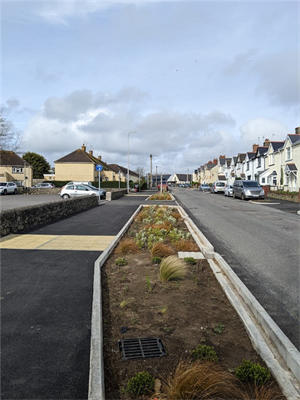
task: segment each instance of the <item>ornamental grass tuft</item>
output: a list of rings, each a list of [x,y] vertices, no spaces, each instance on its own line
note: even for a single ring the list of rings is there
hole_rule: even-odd
[[[186,265],[184,261],[176,256],[173,255],[166,258],[161,262],[160,266],[159,275],[159,279],[163,282],[174,280],[179,280],[184,278],[186,274]]]

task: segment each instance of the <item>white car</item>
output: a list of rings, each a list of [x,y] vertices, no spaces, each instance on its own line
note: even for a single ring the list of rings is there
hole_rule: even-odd
[[[17,194],[18,192],[17,185],[13,182],[0,182],[0,194],[6,195],[7,194]]]
[[[40,183],[33,186],[35,188],[41,188],[39,189],[43,188],[41,189],[45,188],[43,189],[54,188],[55,186],[55,185],[51,183]]]
[[[211,187],[211,193],[222,193],[220,192],[224,193],[225,186],[225,182],[223,181],[216,181]]]
[[[233,185],[230,185],[226,184],[224,192],[225,197],[226,196],[228,196],[232,197],[233,195]]]
[[[73,198],[85,196],[97,196],[100,194],[99,193],[98,189],[93,188],[87,185],[75,184],[68,184],[61,190],[60,195],[63,199]],[[100,191],[102,197],[102,192],[104,191]]]

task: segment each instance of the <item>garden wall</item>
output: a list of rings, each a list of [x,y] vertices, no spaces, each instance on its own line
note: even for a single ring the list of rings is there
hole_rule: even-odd
[[[106,193],[106,200],[108,200],[109,201],[118,199],[124,196],[127,192],[127,190],[126,189],[122,190],[114,190],[114,189]]]
[[[27,188],[25,192],[25,194],[35,195],[48,194],[59,194],[61,190],[61,188]]]
[[[73,214],[84,211],[97,206],[98,204],[98,198],[95,196],[89,196],[76,199],[60,200],[60,201],[25,207],[10,210],[6,210],[0,213],[0,223],[1,227],[0,236],[5,236],[12,233],[17,233],[41,225],[58,220]]]

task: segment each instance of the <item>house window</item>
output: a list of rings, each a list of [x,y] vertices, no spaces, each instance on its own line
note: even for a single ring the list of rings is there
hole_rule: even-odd
[[[247,162],[247,172],[249,169],[249,162]]]
[[[292,156],[291,155],[291,149],[289,146],[286,150],[286,160],[291,160]]]
[[[261,166],[261,157],[259,157],[258,160],[257,167],[260,168]]]
[[[12,167],[12,173],[23,173],[23,168],[21,167]]]
[[[262,178],[262,183],[265,183],[265,178]]]
[[[274,154],[271,154],[270,157],[269,165],[273,165],[274,163]]]

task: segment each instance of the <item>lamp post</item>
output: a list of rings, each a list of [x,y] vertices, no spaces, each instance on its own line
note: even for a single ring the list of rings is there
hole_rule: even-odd
[[[130,134],[135,133],[137,132],[135,131],[130,131],[132,132],[128,132],[128,149],[127,160],[128,158],[127,162],[128,160],[127,173],[127,194],[129,194],[129,138]]]

